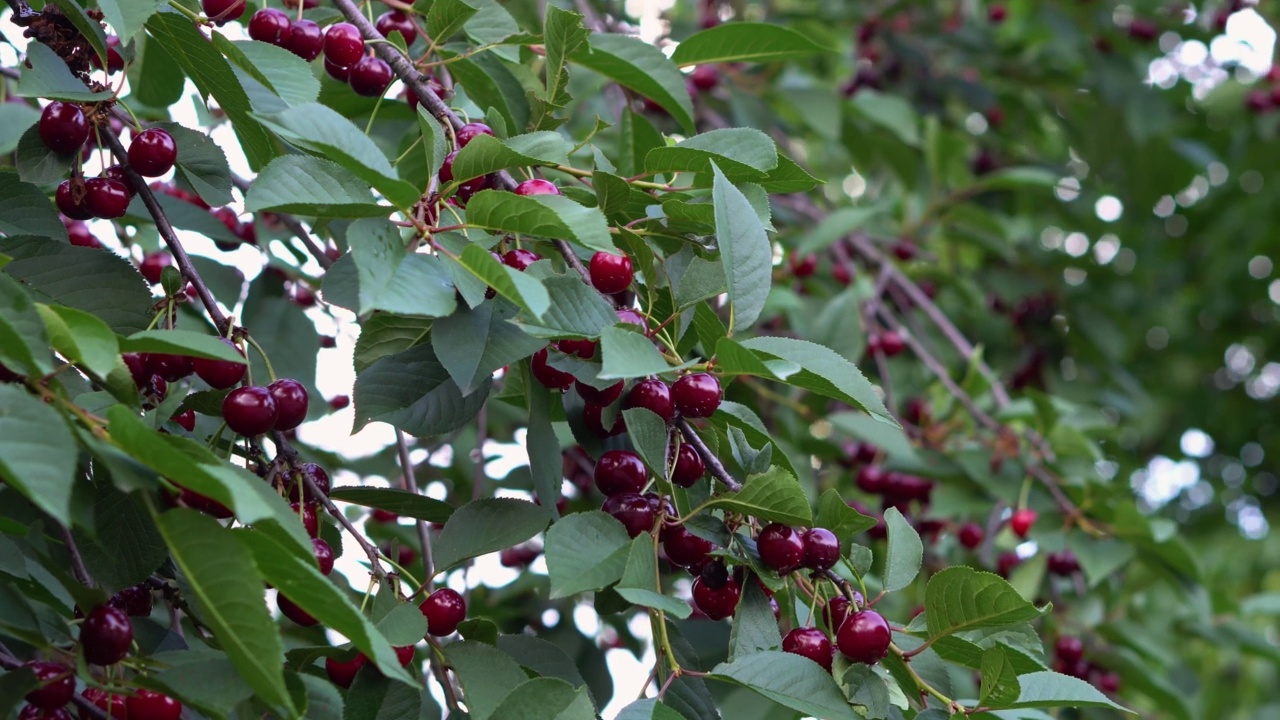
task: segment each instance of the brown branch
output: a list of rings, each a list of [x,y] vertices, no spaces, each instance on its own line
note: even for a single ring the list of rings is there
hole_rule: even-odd
[[[422,548],[422,556],[424,576],[423,587],[430,591],[435,573],[432,544],[430,534],[430,530],[425,520],[415,519],[416,528]],[[403,477],[406,489],[415,494],[419,493],[417,482],[406,439],[402,431],[396,428],[395,433],[397,442],[399,459],[402,469]]]
[[[73,573],[77,580],[82,584],[88,587],[93,587],[94,585],[92,578],[85,565],[77,546],[69,529],[63,526],[59,525],[62,540],[69,554]]]
[[[322,248],[318,246],[307,230],[298,219],[291,215],[278,213],[273,213],[303,244],[309,252],[324,269],[328,269],[333,263],[328,257]],[[247,193],[252,181],[232,174],[232,183],[243,193]]]
[[[735,480],[728,472],[718,458],[708,447],[687,420],[682,417],[675,420],[676,425],[680,430],[686,441],[692,445],[702,459],[712,476],[719,480],[731,491],[736,492],[742,490],[742,484]]]

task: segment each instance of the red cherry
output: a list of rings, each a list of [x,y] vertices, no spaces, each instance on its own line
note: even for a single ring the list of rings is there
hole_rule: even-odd
[[[586,401],[595,404],[606,406],[612,404],[622,393],[624,382],[620,381],[603,389],[596,388],[581,381],[577,381],[576,386],[579,395]]]
[[[145,583],[125,588],[113,595],[109,602],[114,606],[125,611],[127,615],[138,617],[149,617],[153,608],[153,597],[150,589]]]
[[[372,512],[370,518],[372,521],[380,523],[398,523],[399,516],[395,513],[378,508],[374,508]]]
[[[604,503],[601,509],[619,520],[625,527],[629,536],[633,538],[652,529],[656,516],[654,509],[646,498],[633,492],[626,492],[612,495]]]
[[[549,195],[560,195],[561,192],[555,184],[547,180],[539,178],[534,178],[520,182],[514,190],[514,194],[522,196]]]
[[[783,640],[782,647],[784,651],[805,657],[817,663],[830,673],[833,659],[833,646],[825,633],[814,627],[800,627],[792,630]]]
[[[567,339],[556,342],[556,347],[562,352],[585,359],[590,359],[594,356],[597,345],[595,341],[583,339]]]
[[[603,413],[605,406],[593,403],[585,403],[583,411],[583,421],[589,431],[597,437],[605,438],[619,435],[626,430],[625,420],[620,412],[615,418],[612,427],[606,431],[603,425]]]
[[[90,664],[99,665],[112,665],[125,657],[133,640],[133,629],[127,614],[123,611],[109,605],[101,605],[90,612],[81,625],[80,632],[80,643],[85,660]]]
[[[880,614],[872,610],[861,610],[850,615],[837,631],[836,638],[839,649],[850,661],[867,664],[876,664],[887,654],[892,638],[892,634],[889,625]]]
[[[139,174],[148,177],[160,176],[172,169],[177,157],[177,146],[172,136],[166,131],[160,128],[150,128],[137,135],[132,141],[128,150],[129,165]]]
[[[531,359],[531,370],[534,377],[545,387],[552,390],[566,390],[574,384],[575,380],[574,375],[559,370],[550,366],[547,362],[548,349],[544,348],[534,353]]]
[[[1121,687],[1121,678],[1115,673],[1108,672],[1102,674],[1097,681],[1097,685],[1100,690],[1105,693],[1111,695],[1118,693]]]
[[[1009,526],[1015,535],[1022,539],[1026,538],[1031,528],[1034,524],[1037,518],[1037,511],[1028,508],[1024,508],[1015,512],[1010,519]]]
[[[672,563],[683,567],[700,569],[708,559],[714,544],[689,532],[683,525],[674,525],[663,528],[661,535],[664,550],[667,557]]]
[[[487,124],[474,122],[463,125],[456,132],[456,144],[459,149],[466,146],[473,139],[481,135],[495,136],[493,130]]]
[[[620,322],[625,323],[638,325],[647,331],[648,325],[644,317],[639,313],[634,310],[627,308],[621,308],[616,310],[616,314]]]
[[[329,678],[334,684],[344,688],[349,688],[359,670],[367,661],[366,656],[361,653],[356,655],[351,661],[340,661],[332,657],[325,658],[325,669]]]
[[[158,375],[167,381],[172,382],[188,377],[193,372],[193,359],[187,356],[159,353],[152,353],[148,359],[148,365],[153,373]]]
[[[117,49],[120,43],[119,36],[109,35],[106,37],[107,53],[107,62],[106,67],[108,74],[114,74],[124,70],[124,59]],[[90,56],[90,61],[93,66],[98,69],[103,69],[102,59],[95,53]]]
[[[635,384],[628,393],[623,405],[624,409],[637,408],[643,408],[652,412],[660,417],[665,422],[670,422],[674,416],[674,406],[671,398],[670,387],[662,380],[654,378],[643,380]]]
[[[823,610],[823,618],[828,628],[834,631],[840,627],[849,616],[851,609],[851,605],[848,599],[841,595],[838,595],[828,600]]]
[[[1007,18],[1007,8],[1002,4],[994,4],[988,7],[988,19],[993,24],[1000,24]]]
[[[323,61],[323,68],[329,76],[344,83],[349,81],[350,77],[350,67],[337,64],[327,57]]]
[[[1069,549],[1063,549],[1062,551],[1051,553],[1047,556],[1047,569],[1051,574],[1065,577],[1072,575],[1080,570],[1080,566],[1077,558],[1074,553]]]
[[[501,260],[503,264],[516,270],[522,272],[535,262],[542,259],[540,255],[524,249],[513,249],[508,251],[503,255]]]
[[[75,690],[76,678],[74,670],[68,666],[55,662],[33,661],[25,663],[25,667],[32,671],[40,685],[38,688],[27,693],[23,698],[31,705],[46,709],[60,708],[70,702]]]
[[[139,271],[148,282],[152,284],[160,283],[161,275],[164,268],[172,265],[172,256],[165,252],[158,252],[145,255],[139,267]]]
[[[889,330],[879,334],[878,341],[879,348],[886,358],[891,358],[903,352],[907,346],[901,335],[894,331]]]
[[[391,68],[385,61],[378,57],[370,55],[362,58],[351,67],[348,77],[348,81],[355,92],[360,95],[368,97],[381,97],[395,78]]]
[[[115,180],[123,184],[128,192],[131,200],[136,194],[135,190],[127,175],[123,166],[119,164],[114,164],[105,168],[99,176],[109,179]]]
[[[886,491],[887,487],[887,473],[876,465],[866,465],[859,469],[856,478],[856,483],[859,489],[872,494],[880,494]]]
[[[341,22],[330,25],[324,33],[323,52],[325,57],[335,65],[345,67],[350,67],[357,63],[365,53],[365,42],[358,29],[352,24],[345,22]]]
[[[323,35],[321,30],[315,22],[307,19],[302,19],[293,23],[289,36],[283,47],[298,56],[309,62],[313,61],[321,54],[323,46]]]
[[[455,194],[454,198],[461,207],[465,207],[467,202],[477,193],[483,190],[488,189],[492,186],[493,180],[492,175],[485,175],[468,180],[459,185]]]
[[[130,720],[178,720],[181,716],[183,707],[181,703],[166,695],[146,689],[138,689],[133,696],[126,698],[126,707]]]
[[[312,538],[311,541],[314,555],[317,561],[320,571],[324,575],[328,575],[332,572],[335,560],[332,548],[327,542],[319,538]]]
[[[788,526],[777,523],[772,523],[761,530],[757,538],[757,548],[763,563],[783,575],[788,574],[803,565],[805,545],[801,535]]]
[[[287,47],[292,33],[292,21],[288,14],[276,8],[264,8],[255,12],[248,23],[248,34],[252,39],[281,47]]]
[[[214,19],[218,26],[224,25],[228,22],[239,19],[243,14],[247,6],[247,0],[202,0],[202,8],[207,18]]]
[[[393,648],[402,667],[407,667],[413,660],[415,652],[414,646],[411,645],[407,646],[402,646]]]
[[[466,617],[466,603],[461,594],[449,588],[440,588],[433,592],[420,604],[419,608],[428,621],[428,633],[438,637],[446,636],[452,634]]]
[[[621,292],[629,287],[634,277],[631,259],[626,254],[618,255],[602,252],[596,252],[591,259],[589,268],[592,285],[601,293],[610,294]]]
[[[1001,554],[997,559],[997,571],[999,575],[1007,578],[1016,567],[1021,564],[1022,560],[1015,552],[1007,552]]]
[[[693,601],[696,608],[712,620],[720,620],[730,616],[734,613],[740,599],[741,587],[736,579],[729,577],[719,589],[713,589],[700,577],[694,581],[692,588]]]
[[[232,387],[242,380],[247,371],[247,364],[212,359],[194,358],[192,364],[194,371],[202,380],[215,389],[224,389]],[[230,340],[223,338],[221,342],[236,350],[243,358],[244,352]]]
[[[1129,36],[1135,40],[1141,42],[1149,42],[1154,40],[1159,34],[1159,26],[1154,22],[1148,19],[1142,18],[1133,18],[1127,29]]]
[[[980,546],[984,539],[985,533],[982,527],[976,523],[967,523],[961,527],[957,533],[958,539],[961,545],[969,549],[975,549]]]
[[[671,479],[675,485],[686,488],[691,487],[703,478],[705,474],[705,466],[701,457],[691,444],[684,443],[679,446],[676,455],[676,460]]]
[[[43,109],[38,125],[39,136],[49,149],[59,154],[68,155],[80,149],[89,138],[89,125],[81,108],[72,102],[52,101]]]
[[[283,378],[271,383],[268,388],[278,413],[274,425],[275,430],[289,430],[298,426],[306,417],[308,405],[308,394],[304,386],[295,379]]]
[[[375,26],[378,32],[385,37],[389,38],[392,32],[400,32],[404,39],[406,47],[412,46],[417,37],[417,31],[411,19],[399,10],[392,10],[382,14],[377,18]]]
[[[793,252],[789,262],[793,275],[797,278],[806,278],[811,276],[816,272],[818,260],[816,254],[808,254],[802,258],[797,254]]]
[[[225,397],[222,406],[223,417],[229,428],[238,434],[248,436],[260,435],[273,429],[277,421],[278,411],[273,395],[267,388],[256,386],[249,386],[235,389]]]
[[[279,609],[284,616],[300,626],[309,627],[317,625],[319,621],[293,602],[282,593],[277,593],[277,605]]]
[[[715,65],[711,64],[703,64],[695,68],[689,75],[689,80],[695,89],[705,92],[710,90],[717,86],[719,82],[719,73]]]
[[[297,501],[289,503],[293,515],[299,517],[304,529],[308,536],[314,538],[318,536],[319,532],[319,518],[316,511],[316,504],[310,502],[300,505]]]
[[[835,565],[840,559],[840,542],[830,530],[823,528],[814,528],[802,534],[803,546],[803,566],[812,570],[819,571],[827,570]]]
[[[438,174],[438,178],[441,184],[452,182],[454,178],[452,171],[452,166],[458,152],[459,151],[455,150],[448,153],[444,158]]]
[[[612,450],[604,453],[597,462],[594,469],[595,483],[603,494],[610,496],[626,493],[639,493],[646,481],[648,473],[640,457],[635,453],[623,450]]]
[[[315,463],[304,463],[298,467],[296,474],[301,476],[301,480],[296,479],[293,472],[288,475],[285,484],[285,494],[290,500],[297,501],[300,495],[309,503],[319,502],[321,498],[315,496],[310,490],[307,480],[314,484],[322,496],[328,496],[331,486],[330,478],[325,470],[319,465]]]
[[[684,416],[694,418],[710,417],[719,406],[722,398],[722,392],[719,380],[709,373],[693,373],[679,378],[672,386],[672,397],[676,408]]]
[[[106,714],[108,718],[116,720],[127,720],[127,697],[121,694],[108,692],[97,688],[90,687],[81,692],[81,696]],[[78,712],[79,720],[89,720],[89,715],[82,710]],[[45,715],[46,720],[53,720],[55,716]],[[70,718],[69,714],[62,717]]]
[[[1059,637],[1055,645],[1055,653],[1058,658],[1067,662],[1072,663],[1077,662],[1083,658],[1084,650],[1084,646],[1082,641],[1079,637],[1063,635]]]
[[[93,218],[93,214],[83,197],[78,203],[74,198],[71,180],[64,180],[58,185],[55,195],[55,203],[59,211],[68,218],[75,220],[85,220]]]
[[[125,183],[113,179],[100,177],[86,180],[85,185],[85,204],[95,217],[105,219],[112,219],[120,217],[126,213],[130,200],[130,192]]]

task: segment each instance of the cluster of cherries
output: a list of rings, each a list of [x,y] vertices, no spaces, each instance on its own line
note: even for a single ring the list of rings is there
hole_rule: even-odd
[[[419,605],[419,609],[428,622],[427,635],[441,637],[453,634],[459,625],[466,617],[466,599],[458,592],[450,588],[441,588],[434,591]],[[336,685],[346,688],[350,687],[360,669],[367,664],[368,658],[361,651],[349,659],[341,660],[334,656],[327,657],[325,661],[325,670],[330,680]],[[415,649],[413,645],[394,648],[402,666],[407,666],[413,661]]]
[[[1085,650],[1083,641],[1079,637],[1068,635],[1061,635],[1055,643],[1053,668],[1057,672],[1091,682],[1103,692],[1113,694],[1119,691],[1121,684],[1120,676],[1085,659]]]

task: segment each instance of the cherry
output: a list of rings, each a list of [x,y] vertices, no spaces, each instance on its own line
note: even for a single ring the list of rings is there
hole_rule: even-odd
[[[524,568],[531,564],[541,553],[540,547],[535,544],[526,543],[518,546],[503,549],[499,556],[500,562],[504,567],[517,568]]]
[[[695,89],[705,92],[711,90],[717,86],[719,82],[719,73],[715,65],[709,64],[698,65],[690,74],[688,79]]]
[[[585,403],[583,411],[583,422],[591,433],[598,437],[605,438],[619,435],[626,430],[625,420],[620,412],[615,418],[611,429],[605,429],[603,425],[603,413],[605,406],[594,403]]]
[[[988,19],[993,24],[1000,24],[1007,18],[1007,8],[1002,4],[994,4],[988,7]]]
[[[255,12],[248,25],[248,34],[252,39],[281,47],[287,47],[292,33],[292,21],[288,14],[275,8],[264,8]]]
[[[488,175],[484,175],[479,177],[468,180],[459,185],[455,194],[455,199],[461,207],[465,207],[466,204],[475,194],[492,186],[492,176]]]
[[[315,60],[322,53],[323,43],[323,35],[321,30],[315,22],[307,19],[302,19],[293,23],[290,34],[283,47],[308,62]]]
[[[132,185],[123,166],[119,164],[114,164],[105,168],[99,176],[118,181],[124,185],[129,194],[130,200],[136,195],[136,191]]]
[[[542,259],[540,255],[524,249],[513,249],[508,251],[503,255],[501,260],[503,264],[516,270],[522,272],[535,262]]]
[[[398,523],[399,517],[397,514],[389,511],[378,508],[374,508],[371,514],[370,519],[375,522],[382,523]]]
[[[323,61],[323,68],[329,76],[344,83],[349,81],[350,77],[350,67],[337,64],[326,57]]]
[[[130,616],[149,617],[153,608],[153,596],[148,586],[145,583],[125,588],[113,595],[109,602],[113,606],[123,610]]]
[[[179,720],[183,708],[182,704],[173,698],[160,693],[145,689],[137,689],[134,695],[126,698],[126,709],[131,720]]]
[[[1113,695],[1119,692],[1121,685],[1121,679],[1116,673],[1106,672],[1099,677],[1097,683],[1098,688],[1104,693]]]
[[[1084,650],[1084,646],[1082,641],[1079,637],[1063,635],[1056,641],[1055,648],[1055,655],[1060,659],[1070,663],[1077,662],[1083,658]]]
[[[604,503],[601,509],[621,522],[626,529],[629,536],[633,538],[652,529],[656,515],[653,507],[645,497],[632,492],[625,492],[612,495]]]
[[[1004,552],[997,559],[997,571],[999,575],[1007,578],[1011,573],[1022,561],[1016,552]]]
[[[834,533],[824,528],[814,528],[802,534],[803,548],[803,566],[816,571],[824,571],[834,566],[840,560],[840,543]]]
[[[413,660],[415,652],[414,646],[411,645],[407,646],[401,646],[393,648],[402,667],[407,667]]]
[[[741,587],[736,579],[729,577],[720,588],[714,589],[700,577],[692,584],[693,601],[698,610],[713,620],[721,620],[732,615],[737,607],[741,593]]]
[[[886,358],[891,358],[903,352],[906,348],[906,344],[900,334],[892,330],[888,330],[878,335],[878,346],[880,350]]]
[[[634,310],[627,308],[621,308],[615,311],[619,321],[625,323],[637,325],[646,330],[648,329],[647,322],[643,316]]]
[[[833,646],[825,633],[814,627],[802,627],[794,629],[783,638],[782,648],[785,652],[796,654],[816,662],[829,672],[832,668],[833,654]]]
[[[78,202],[74,196],[71,180],[64,180],[58,185],[55,195],[55,203],[59,211],[68,218],[75,220],[86,220],[92,218],[93,214],[82,197]],[[74,245],[74,235],[72,239]]]
[[[1245,99],[1246,108],[1255,113],[1262,113],[1272,108],[1274,104],[1270,93],[1265,90],[1252,90],[1246,94]]]
[[[1047,569],[1052,574],[1060,576],[1070,576],[1081,569],[1077,558],[1074,553],[1069,549],[1065,549],[1061,551],[1052,553],[1047,556]]]
[[[671,398],[670,387],[663,381],[655,378],[643,380],[635,384],[628,393],[623,405],[625,409],[636,408],[643,408],[652,412],[660,417],[665,422],[670,422],[674,416],[674,406]]]
[[[671,480],[675,485],[686,488],[691,487],[703,478],[705,474],[705,466],[701,457],[692,445],[686,443],[680,445],[676,453],[676,462],[672,473]]]
[[[552,390],[566,390],[574,384],[575,380],[574,375],[559,370],[550,366],[547,362],[548,349],[544,348],[534,353],[531,359],[531,371],[534,377],[544,386]]]
[[[612,404],[621,395],[624,385],[624,381],[620,381],[603,389],[596,388],[581,381],[577,381],[576,386],[579,394],[585,401],[604,406]]]
[[[286,378],[282,378],[270,384],[267,389],[274,401],[277,412],[274,428],[281,431],[295,428],[306,418],[308,404],[308,394],[304,386],[296,380]]]
[[[495,136],[495,134],[489,126],[483,123],[473,122],[464,125],[456,131],[456,144],[459,149],[466,146],[471,140],[481,135]]]
[[[381,97],[395,78],[391,68],[385,61],[378,57],[370,55],[362,58],[350,68],[348,80],[352,88],[357,94],[368,97]]]
[[[872,494],[879,494],[885,492],[887,485],[887,473],[877,465],[866,465],[858,470],[856,477],[856,483],[859,489]]]
[[[389,38],[392,32],[399,32],[403,36],[406,47],[412,46],[417,37],[417,31],[411,19],[403,13],[397,10],[391,10],[380,15],[377,19],[375,25],[377,31],[385,37]]]
[[[520,196],[553,195],[559,195],[562,193],[555,184],[547,180],[539,178],[535,178],[523,181],[516,186],[513,193]]]
[[[1009,526],[1015,535],[1022,539],[1026,538],[1031,528],[1034,524],[1037,518],[1037,513],[1034,509],[1025,508],[1014,512],[1009,521]]]
[[[1140,42],[1149,42],[1155,39],[1159,34],[1159,26],[1154,22],[1148,19],[1142,18],[1134,18],[1128,26],[1127,31],[1130,37]]]
[[[305,530],[309,537],[316,538],[319,533],[319,520],[314,503],[308,503],[300,504],[295,501],[290,504],[292,514],[300,518]]]
[[[438,173],[438,178],[441,184],[453,181],[454,177],[452,171],[452,165],[458,153],[456,149],[445,155]]]
[[[567,339],[556,342],[556,347],[562,352],[585,359],[590,359],[594,356],[597,345],[595,341],[584,339]]]
[[[68,155],[80,149],[89,138],[89,125],[81,108],[72,102],[52,101],[43,109],[38,126],[38,132],[41,139],[50,150],[63,155]]]
[[[108,718],[119,720],[127,720],[127,697],[121,694],[112,693],[96,688],[86,688],[80,695],[106,714]],[[78,714],[80,720],[88,720],[89,715],[82,710]],[[55,716],[45,716],[51,719]]]
[[[309,627],[317,625],[319,621],[293,602],[282,593],[277,593],[277,606],[284,616],[300,626]]]
[[[793,252],[789,261],[792,273],[797,278],[807,278],[812,276],[816,271],[818,262],[817,255],[812,253],[802,257]]]
[[[110,35],[106,37],[107,51],[107,58],[106,69],[108,74],[114,74],[124,69],[124,60],[117,49],[121,43],[118,36]],[[91,64],[98,69],[103,69],[102,59],[95,53],[90,58]]]
[[[438,637],[446,636],[452,634],[466,617],[466,604],[464,598],[456,591],[449,588],[440,588],[433,592],[420,604],[419,609],[428,621],[428,633]]]
[[[313,552],[318,564],[321,573],[327,576],[332,572],[335,558],[331,547],[325,540],[318,538],[312,538],[311,541]]]
[[[350,661],[340,661],[332,657],[325,658],[325,669],[329,678],[334,684],[344,688],[349,688],[360,668],[366,664],[367,660],[366,656],[360,652]]]
[[[85,185],[86,192],[85,199],[85,204],[95,217],[105,219],[113,219],[123,216],[127,210],[131,198],[128,186],[121,181],[108,178],[99,177],[86,180]]]
[[[318,6],[320,0],[281,0],[284,6],[291,9],[296,9],[300,6],[304,9],[312,9]]]
[[[890,628],[886,620],[878,613],[872,610],[861,610],[850,615],[840,627],[836,634],[836,640],[840,651],[851,661],[866,664],[874,664],[880,661],[887,653],[892,637]]]
[[[80,641],[85,660],[90,664],[101,665],[111,665],[123,659],[128,651],[133,639],[133,629],[127,614],[123,611],[109,605],[101,605],[90,612],[81,625],[80,634]]]
[[[805,544],[801,535],[788,526],[778,523],[771,523],[761,530],[757,538],[757,549],[764,564],[783,575],[787,574],[799,568],[804,563]]]
[[[714,590],[722,588],[730,579],[729,572],[724,562],[719,559],[712,559],[705,563],[695,575],[709,588]]]
[[[625,254],[619,255],[603,252],[596,252],[591,259],[589,268],[592,285],[600,292],[606,294],[617,293],[627,289],[630,285],[634,276],[631,259]]]
[[[611,450],[604,453],[597,462],[594,469],[594,479],[597,486],[607,497],[625,493],[638,493],[643,487],[647,478],[647,472],[641,459],[636,453],[623,450]]]
[[[165,252],[157,252],[144,255],[143,259],[139,267],[139,271],[148,282],[152,284],[160,283],[161,275],[164,268],[172,265],[172,256]]]
[[[720,405],[722,394],[720,383],[716,377],[707,373],[693,373],[679,378],[673,385],[671,389],[675,407],[683,416],[695,418],[710,417]]]
[[[148,177],[160,176],[172,169],[177,157],[177,146],[172,136],[162,128],[150,128],[137,135],[132,141],[128,150],[129,165],[139,174]]]
[[[823,610],[823,618],[828,628],[834,630],[838,629],[848,617],[851,611],[851,605],[848,599],[841,595],[838,595],[828,600]]]
[[[33,672],[40,684],[38,688],[27,693],[23,698],[31,705],[47,709],[58,709],[70,702],[75,690],[75,672],[68,666],[55,662],[31,661],[24,665]]]
[[[171,382],[179,380],[188,376],[193,372],[193,359],[188,356],[160,353],[152,353],[148,359],[148,365],[153,373],[158,375],[167,381]]]
[[[982,527],[976,523],[969,522],[963,525],[959,530],[957,534],[958,539],[962,546],[972,550],[980,546],[984,539],[985,533]]]
[[[323,51],[325,58],[337,66],[350,67],[357,63],[365,53],[365,42],[358,29],[352,24],[345,22],[340,22],[329,26],[324,34]]]
[[[229,427],[238,434],[248,436],[260,435],[273,429],[277,421],[278,411],[273,394],[266,388],[258,386],[248,386],[235,389],[225,397],[222,406],[223,417]]]
[[[247,370],[247,364],[214,359],[194,358],[192,362],[193,370],[198,377],[213,388],[218,389],[224,389],[232,387],[242,380]],[[222,342],[235,350],[243,357],[245,353],[235,343],[223,337]]]
[[[688,568],[701,568],[709,558],[709,553],[715,547],[713,543],[691,533],[682,525],[674,525],[663,528],[661,535],[664,550],[667,557],[673,564]]]
[[[221,26],[233,20],[239,19],[243,14],[247,6],[247,0],[202,0],[202,8],[206,16],[211,19],[215,19],[215,24]]]
[[[848,286],[851,282],[853,278],[852,272],[848,266],[844,264],[836,264],[832,270],[832,276],[837,282],[843,286]]]

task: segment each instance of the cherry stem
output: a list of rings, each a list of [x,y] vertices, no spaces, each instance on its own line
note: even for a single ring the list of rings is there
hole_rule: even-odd
[[[822,571],[822,575],[835,585],[850,604],[855,609],[859,608],[859,604],[856,600],[855,593],[850,582],[837,574],[831,568]]]
[[[681,417],[674,421],[687,442],[693,446],[712,475],[719,480],[731,491],[736,492],[742,490],[742,485],[730,475],[718,458],[708,447],[685,418]]]
[[[12,22],[16,25],[22,27],[28,26],[40,14],[32,10],[25,0],[6,0],[6,2],[13,12]]]
[[[416,519],[416,528],[422,548],[422,556],[424,575],[423,587],[428,593],[432,589],[434,574],[434,562],[430,531],[425,521],[421,519]],[[414,470],[405,436],[401,430],[396,429],[395,433],[397,442],[399,459],[402,469],[404,482],[407,490],[415,494],[419,493]]]

